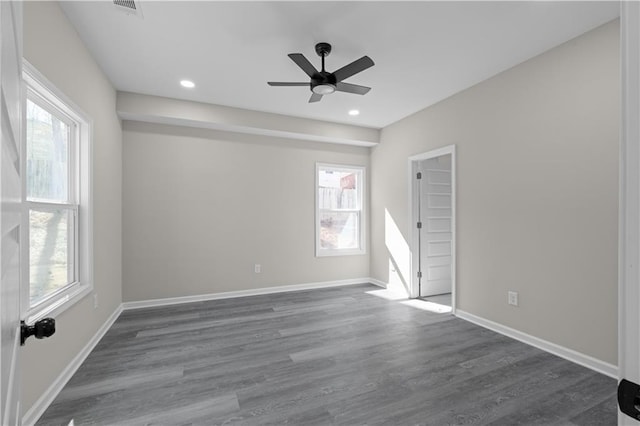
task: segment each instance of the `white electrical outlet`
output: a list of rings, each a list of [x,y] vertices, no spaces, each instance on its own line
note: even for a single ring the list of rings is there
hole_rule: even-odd
[[[515,306],[518,306],[518,293],[513,291],[508,291],[508,304]]]
[[[254,269],[255,273],[261,273],[261,265],[259,264],[255,264]]]
[[[94,309],[97,309],[98,307],[98,295],[96,294],[94,294],[93,299],[94,305]]]

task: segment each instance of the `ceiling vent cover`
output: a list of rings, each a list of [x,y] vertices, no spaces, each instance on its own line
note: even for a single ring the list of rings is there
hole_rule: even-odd
[[[140,7],[140,2],[135,0],[113,0],[113,4],[115,5],[117,9],[131,15],[135,15],[142,19],[142,11]]]

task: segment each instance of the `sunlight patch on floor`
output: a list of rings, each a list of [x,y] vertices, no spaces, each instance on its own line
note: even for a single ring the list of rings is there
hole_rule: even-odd
[[[366,294],[372,295],[378,297],[388,300],[397,301],[404,300],[408,300],[407,294],[403,291],[400,291],[392,289],[381,289],[377,290],[367,291]]]
[[[451,313],[452,309],[451,306],[444,305],[429,301],[422,300],[418,299],[411,299],[400,302],[401,304],[423,310],[435,313]]]
[[[451,313],[452,310],[451,306],[441,304],[429,301],[418,299],[408,299],[406,292],[398,291],[391,289],[381,289],[379,290],[375,290],[367,291],[366,294],[382,298],[386,300],[396,301],[406,306],[435,313]]]

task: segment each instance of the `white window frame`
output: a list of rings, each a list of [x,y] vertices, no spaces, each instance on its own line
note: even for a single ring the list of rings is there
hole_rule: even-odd
[[[362,166],[325,163],[316,163],[315,174],[315,227],[316,257],[354,255],[361,255],[366,254],[366,237],[365,232],[367,228],[366,224],[367,222],[365,205],[366,177],[366,168]],[[361,178],[357,181],[358,187],[358,199],[359,209],[346,209],[326,210],[327,211],[359,212],[359,247],[347,249],[331,249],[321,247],[320,240],[320,233],[321,227],[320,222],[321,212],[325,210],[320,210],[319,179],[319,171],[329,169],[338,172],[358,172]]]
[[[23,180],[23,227],[21,249],[22,264],[21,295],[22,318],[29,324],[47,316],[55,317],[93,291],[93,233],[92,162],[93,122],[83,111],[26,60],[23,63],[23,79],[25,83],[23,113],[26,117],[26,99],[36,100],[38,105],[51,112],[55,111],[58,118],[63,118],[70,128],[69,164],[75,174],[68,187],[71,203],[52,203],[35,200],[28,201],[26,194],[26,173],[22,172]],[[52,293],[34,306],[30,306],[30,264],[29,213],[31,208],[42,210],[61,208],[72,210],[73,223],[67,227],[75,230],[73,237],[68,239],[74,253],[73,266],[74,281],[61,289]],[[23,152],[26,153],[26,129],[23,129]],[[23,155],[21,167],[26,170],[27,155]],[[23,125],[26,127],[26,118]]]

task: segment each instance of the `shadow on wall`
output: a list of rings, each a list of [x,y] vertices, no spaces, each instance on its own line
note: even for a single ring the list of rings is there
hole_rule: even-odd
[[[411,252],[408,244],[404,238],[393,218],[385,207],[385,244],[390,255],[389,264],[389,275],[387,288],[390,292],[402,294],[405,298],[410,296],[410,283],[409,278],[411,274]]]

